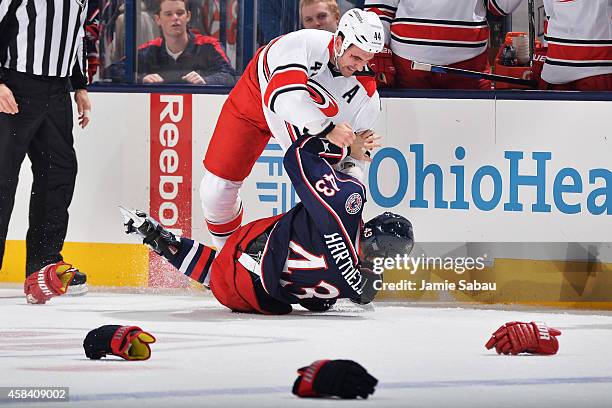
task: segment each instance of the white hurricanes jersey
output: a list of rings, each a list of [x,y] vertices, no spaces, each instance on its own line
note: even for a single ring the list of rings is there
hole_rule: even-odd
[[[280,37],[274,40],[259,53],[257,69],[264,115],[273,136],[285,151],[297,137],[306,132],[312,135],[318,134],[332,124],[348,123],[355,132],[374,128],[380,112],[380,100],[377,91],[374,77],[369,71],[345,78],[335,71],[330,63],[333,59],[333,33],[321,30],[303,29]]]
[[[492,13],[499,16],[508,14],[515,10],[522,0],[365,0],[365,9],[376,13],[381,19],[385,28],[385,35],[394,54],[408,60],[441,65],[449,65],[476,57],[486,51],[489,37],[489,30],[486,17],[485,1]]]
[[[612,73],[612,0],[544,0],[545,11],[549,19],[545,37],[548,43],[548,53],[541,76],[546,82],[554,84],[563,84],[587,77]]]

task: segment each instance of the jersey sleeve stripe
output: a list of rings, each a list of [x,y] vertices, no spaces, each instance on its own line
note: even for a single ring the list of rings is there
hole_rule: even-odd
[[[393,40],[403,44],[421,45],[428,46],[446,47],[461,48],[479,48],[487,46],[488,41],[486,40],[478,42],[461,42],[455,41],[451,42],[447,41],[427,40],[418,40],[408,39],[391,34],[392,41]]]
[[[489,37],[489,31],[488,27],[467,27],[447,26],[424,24],[400,23],[394,23],[391,29],[392,33],[399,37],[416,40],[454,41],[459,42],[478,42],[487,41]]]
[[[367,11],[373,11],[373,9],[384,9],[394,13],[397,11],[397,7],[394,7],[387,4],[381,3],[372,3],[366,2],[364,9]]]
[[[263,57],[263,68],[264,72],[265,80],[269,82],[271,75],[270,69],[268,63],[268,53],[270,49],[282,36],[280,36],[270,42],[264,49],[262,59]]]
[[[369,11],[374,13],[378,15],[380,19],[387,18],[393,19],[395,16],[396,10],[382,10],[381,8],[377,7],[368,7],[366,11]]]
[[[191,241],[192,245],[188,253],[183,260],[179,268],[178,268],[180,272],[189,276],[191,272],[189,268],[199,249],[199,246]]]
[[[437,26],[441,26],[472,27],[488,27],[487,20],[473,21],[450,20],[438,19],[411,18],[403,17],[394,19],[396,24],[407,23],[416,24]]]
[[[307,73],[307,69],[304,65],[293,63],[295,64],[289,64],[283,65],[276,67],[272,73],[272,77],[278,73],[291,69],[296,69],[301,70]]]
[[[296,139],[297,141],[298,135],[294,126],[287,122],[285,122],[285,125],[287,129],[289,135],[292,142],[295,142]]]
[[[266,105],[272,112],[276,113],[276,110],[274,108],[274,104],[276,103],[276,99],[283,94],[289,92],[297,91],[304,92],[308,92],[308,88],[304,85],[295,85],[291,86],[287,86],[283,88],[280,88],[274,91],[269,99],[264,101]]]
[[[197,281],[204,284],[204,279],[206,276],[208,271],[214,259],[215,253],[211,248],[204,246],[201,254],[190,276],[192,279]]]
[[[306,72],[300,69],[289,69],[287,70],[275,73],[267,85],[264,95],[264,102],[267,107],[273,110],[270,106],[271,99],[274,93],[282,88],[289,86],[298,85],[306,90],[307,76]]]
[[[583,46],[559,44],[554,42],[549,42],[549,47],[547,55],[547,58],[558,60],[575,61],[583,61],[600,62],[605,61],[612,62],[612,46]]]
[[[206,220],[207,227],[211,233],[211,234],[219,236],[226,236],[230,234],[240,227],[242,222],[243,214],[243,208],[241,204],[241,206],[238,215],[233,219],[228,222],[224,223],[213,223],[208,220]]]

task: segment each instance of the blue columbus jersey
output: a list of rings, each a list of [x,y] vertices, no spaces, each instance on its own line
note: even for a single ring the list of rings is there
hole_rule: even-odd
[[[297,303],[305,299],[359,298],[366,283],[366,278],[360,273],[358,252],[362,221],[362,213],[366,195],[364,185],[354,178],[334,170],[332,166],[344,158],[347,152],[318,137],[299,138],[287,151],[284,160],[285,168],[301,201],[278,221],[273,228],[263,253],[261,262],[262,280],[265,290],[276,299],[290,303]]]

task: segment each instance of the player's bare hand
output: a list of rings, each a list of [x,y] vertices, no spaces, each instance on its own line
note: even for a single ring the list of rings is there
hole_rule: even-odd
[[[369,155],[369,154],[373,149],[381,147],[380,141],[381,137],[373,132],[372,130],[368,130],[360,132],[356,133],[356,138],[355,142],[351,146],[351,157],[361,161],[371,162],[372,160]]]
[[[332,143],[337,146],[342,148],[350,146],[355,142],[356,136],[351,127],[348,123],[342,123],[335,126],[333,130],[327,134],[326,138]]]
[[[0,84],[0,113],[15,114],[19,113],[19,108],[10,88],[4,84]]]
[[[87,91],[84,89],[79,89],[75,91],[74,99],[77,106],[78,118],[78,123],[80,127],[84,129],[88,125],[90,121],[89,114],[91,111],[91,103],[89,99]]]
[[[357,133],[357,138],[361,138],[363,141],[363,146],[366,150],[371,151],[382,146],[381,141],[382,137],[371,130],[367,130]]]
[[[145,76],[144,75],[142,82],[146,84],[163,83],[164,81],[164,79],[158,74],[149,74]]]
[[[189,73],[182,77],[182,80],[195,85],[203,85],[207,83],[205,81],[197,72],[193,71]]]

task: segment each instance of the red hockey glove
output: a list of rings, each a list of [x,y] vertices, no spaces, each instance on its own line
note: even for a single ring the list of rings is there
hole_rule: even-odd
[[[109,354],[115,355],[127,360],[146,360],[150,358],[151,352],[149,344],[156,341],[155,337],[136,326],[105,325],[89,332],[86,337],[83,344],[86,356],[91,359],[100,359]]]
[[[511,354],[516,355],[524,352],[532,354],[547,355],[553,355],[557,353],[559,346],[556,336],[561,335],[561,331],[553,328],[549,328],[545,323],[539,322],[524,323],[522,322],[509,322],[502,326],[494,333],[485,346],[489,350],[495,347],[498,354]]]
[[[385,47],[381,52],[376,54],[368,64],[370,68],[374,71],[376,80],[378,87],[392,87],[395,83],[396,70],[393,63],[392,52],[389,48]]]
[[[59,296],[65,294],[68,287],[75,275],[76,271],[71,265],[60,261],[60,262],[48,265],[27,277],[24,284],[24,292],[28,303],[33,304],[44,304],[53,297]]]
[[[378,381],[375,377],[371,376],[362,366],[355,362],[350,360],[319,360],[314,362],[310,366],[300,368],[298,371],[299,376],[295,381],[293,386],[292,393],[300,397],[317,397],[336,396],[346,399],[355,399],[359,396],[362,398],[367,399],[369,395],[374,393],[374,389]]]

